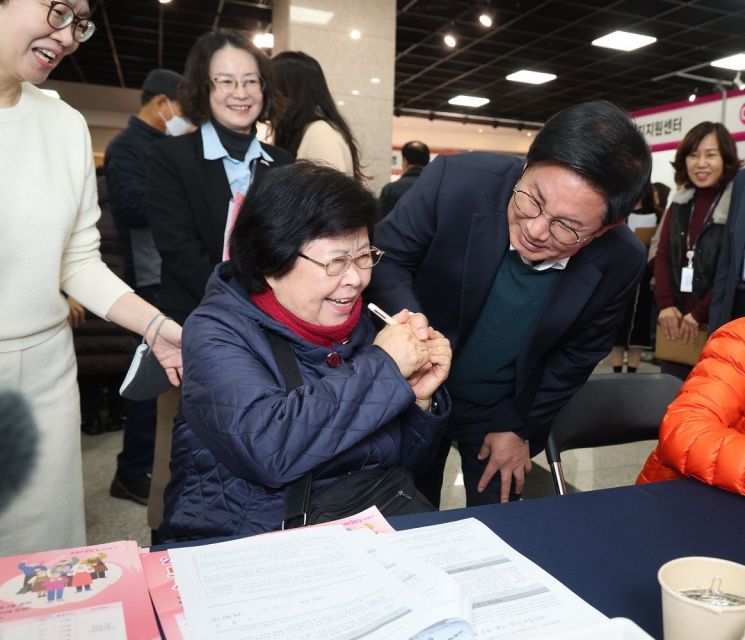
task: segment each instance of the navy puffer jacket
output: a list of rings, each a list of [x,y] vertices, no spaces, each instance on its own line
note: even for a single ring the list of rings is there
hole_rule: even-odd
[[[166,492],[164,520],[160,532],[165,541],[258,533],[280,528],[284,495],[283,486],[313,471],[314,489],[347,472],[365,468],[386,468],[399,464],[413,470],[426,463],[436,447],[449,412],[449,399],[443,388],[437,392],[438,416],[418,409],[412,389],[392,359],[381,349],[371,345],[376,333],[371,321],[363,316],[346,344],[333,346],[343,359],[339,368],[332,368],[325,362],[329,349],[303,341],[255,306],[230,274],[229,264],[219,265],[209,282],[205,299],[185,323],[182,341],[184,372],[181,408],[174,427],[171,462],[172,478]],[[305,384],[288,393],[262,328],[274,331],[291,341]]]

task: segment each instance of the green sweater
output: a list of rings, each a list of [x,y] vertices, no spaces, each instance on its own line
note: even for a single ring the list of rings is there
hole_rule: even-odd
[[[524,263],[516,251],[510,250],[501,263],[484,306],[472,332],[454,360],[447,384],[448,389],[453,397],[480,406],[491,405],[514,394],[517,357],[523,349],[535,322],[560,272],[554,269],[539,271]]]

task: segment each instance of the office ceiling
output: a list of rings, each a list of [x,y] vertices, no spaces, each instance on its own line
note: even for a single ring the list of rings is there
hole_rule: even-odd
[[[454,117],[530,128],[566,105],[590,99],[608,99],[629,110],[683,100],[695,89],[701,94],[714,92],[717,79],[730,86],[736,72],[709,67],[709,61],[745,51],[745,0],[493,0],[489,3],[496,13],[492,28],[481,27],[477,18],[485,3],[465,0],[397,0],[397,21],[395,87],[395,114],[443,117],[446,112]],[[189,47],[200,34],[215,26],[242,28],[259,32],[271,27],[271,0],[174,0],[170,5],[160,5],[155,0],[99,1],[93,16],[100,31],[70,59],[63,62],[52,78],[138,88],[148,70],[159,65],[181,70]],[[657,37],[656,43],[630,53],[592,46],[590,41],[616,30],[627,30]],[[540,86],[511,82],[504,77],[520,68],[556,74],[557,79]],[[458,93],[489,98],[489,105],[474,109],[450,106],[447,101]],[[446,47],[441,39],[447,30],[455,31],[459,42],[453,50]],[[676,71],[704,78],[680,77]]]

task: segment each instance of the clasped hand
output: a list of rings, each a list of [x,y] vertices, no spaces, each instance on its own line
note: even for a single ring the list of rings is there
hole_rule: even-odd
[[[426,410],[431,406],[431,397],[439,386],[443,384],[449,373],[452,356],[452,352],[449,341],[443,334],[430,326],[426,317],[420,313],[411,314],[406,310],[402,310],[392,318],[400,324],[396,325],[387,325],[378,334],[373,343],[387,352],[397,364],[403,376],[407,378],[415,394],[417,405]]]
[[[661,310],[658,316],[657,323],[660,325],[667,340],[675,341],[679,340],[688,343],[693,343],[698,339],[699,329],[699,324],[691,313],[683,315],[680,310],[673,306]]]

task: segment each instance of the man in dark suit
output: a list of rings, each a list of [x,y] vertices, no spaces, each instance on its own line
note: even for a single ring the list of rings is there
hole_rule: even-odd
[[[427,314],[412,316],[412,323],[424,327],[427,320],[450,339],[455,357],[447,385],[454,401],[448,430],[429,472],[418,479],[419,487],[437,505],[445,461],[452,440],[459,444],[468,505],[506,501],[522,491],[525,475],[531,468],[530,457],[542,449],[554,415],[584,383],[596,364],[610,351],[627,303],[645,270],[645,248],[621,220],[631,211],[649,182],[652,157],[643,138],[623,111],[604,101],[571,106],[550,119],[532,143],[525,165],[516,158],[486,152],[437,157],[389,216],[375,227],[375,244],[387,253],[375,270],[366,296],[391,314],[403,308]]]
[[[716,271],[712,300],[709,311],[709,334],[733,319],[745,316],[745,169],[738,172],[733,182],[733,192]]]
[[[401,196],[412,187],[414,183],[421,174],[425,166],[430,162],[430,152],[428,146],[421,141],[408,141],[402,148],[402,175],[398,180],[384,186],[381,191],[380,204],[382,216],[387,215],[394,207]]]

